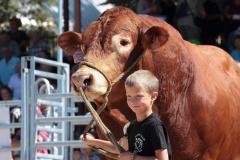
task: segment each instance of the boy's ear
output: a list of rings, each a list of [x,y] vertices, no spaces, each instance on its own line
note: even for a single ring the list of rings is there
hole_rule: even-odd
[[[153,92],[152,95],[151,99],[154,101],[156,100],[158,96],[158,92]]]

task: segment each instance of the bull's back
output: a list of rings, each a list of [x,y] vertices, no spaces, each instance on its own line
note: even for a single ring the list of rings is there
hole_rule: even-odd
[[[240,72],[240,68],[236,62],[230,57],[228,53],[217,47],[211,46],[200,46],[189,44],[187,43],[191,51],[193,59],[195,66],[195,76],[193,84],[194,92],[199,96],[198,101],[194,102],[193,106],[201,108],[202,114],[196,116],[195,118],[204,119],[202,122],[204,127],[207,134],[203,141],[211,147],[216,150],[215,154],[219,151],[218,155],[215,155],[217,159],[235,159],[236,157],[240,158],[240,144],[235,140],[240,138]],[[202,128],[198,126],[199,131],[200,133]],[[211,146],[211,143],[215,144],[215,146]]]

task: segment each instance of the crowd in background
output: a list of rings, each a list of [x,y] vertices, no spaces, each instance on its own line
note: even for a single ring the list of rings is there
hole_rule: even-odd
[[[220,47],[230,54],[236,61],[240,61],[240,0],[223,0],[221,4],[216,0],[177,0],[177,2],[172,0],[139,0],[135,11],[139,14],[147,14],[162,19],[177,29],[185,40],[189,41],[196,44],[213,45]],[[53,49],[49,47],[49,45],[45,39],[38,30],[34,30],[27,32],[21,29],[22,24],[20,19],[14,17],[9,19],[9,26],[8,30],[0,31],[0,100],[8,100],[21,99],[21,65],[20,58],[23,56],[34,56],[47,59],[54,60],[55,53],[50,53]],[[71,71],[76,70],[77,65],[74,65],[73,58],[64,54],[63,61],[70,64]],[[38,69],[49,72],[55,72],[54,68],[44,65],[38,65]],[[19,112],[18,107],[10,107],[11,116],[14,116],[18,118]],[[40,132],[38,136],[38,141],[43,141],[48,139],[46,132]],[[19,138],[19,129],[12,133],[12,138]],[[44,116],[44,111],[40,106],[38,113]],[[56,81],[51,81],[52,85],[56,85]],[[75,152],[76,156],[80,150],[76,149]],[[42,152],[47,152],[46,150],[42,150]]]
[[[41,33],[37,30],[32,30],[28,33],[21,29],[22,24],[20,19],[14,17],[9,19],[9,29],[7,30],[0,31],[0,94],[0,100],[8,101],[9,100],[21,100],[21,63],[20,59],[24,56],[34,56],[49,59],[53,59],[50,52],[50,48],[47,42],[41,37]],[[19,122],[21,115],[21,106],[10,106],[9,110],[10,116],[10,122]],[[19,146],[21,139],[21,132],[20,128],[11,129],[11,133],[10,137],[12,146]],[[37,137],[37,141],[48,141],[49,139],[48,133],[45,131],[39,131]],[[48,107],[40,106],[36,108],[38,115],[49,116],[43,113],[47,113]],[[14,150],[11,154],[11,159],[18,160],[21,152],[15,151]],[[47,67],[43,65],[39,64],[37,69],[44,71],[49,71],[52,67]],[[40,153],[46,153],[46,149],[42,149],[37,151]]]
[[[162,18],[177,29],[185,40],[189,41],[196,44],[213,45],[217,46],[225,50],[230,54],[233,50],[237,48],[236,44],[236,40],[240,34],[237,30],[240,26],[240,0],[221,0],[223,1],[215,0],[179,0],[175,1],[171,0],[138,0],[137,13],[142,14],[148,14],[153,16]]]

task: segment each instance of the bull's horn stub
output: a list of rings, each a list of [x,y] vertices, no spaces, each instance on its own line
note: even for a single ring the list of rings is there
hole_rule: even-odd
[[[81,62],[84,56],[83,52],[82,51],[78,49],[73,55],[74,63],[78,63]]]

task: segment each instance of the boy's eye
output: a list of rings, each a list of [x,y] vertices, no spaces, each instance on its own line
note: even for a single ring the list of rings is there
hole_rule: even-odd
[[[143,97],[143,95],[138,95],[135,97],[139,98]]]

